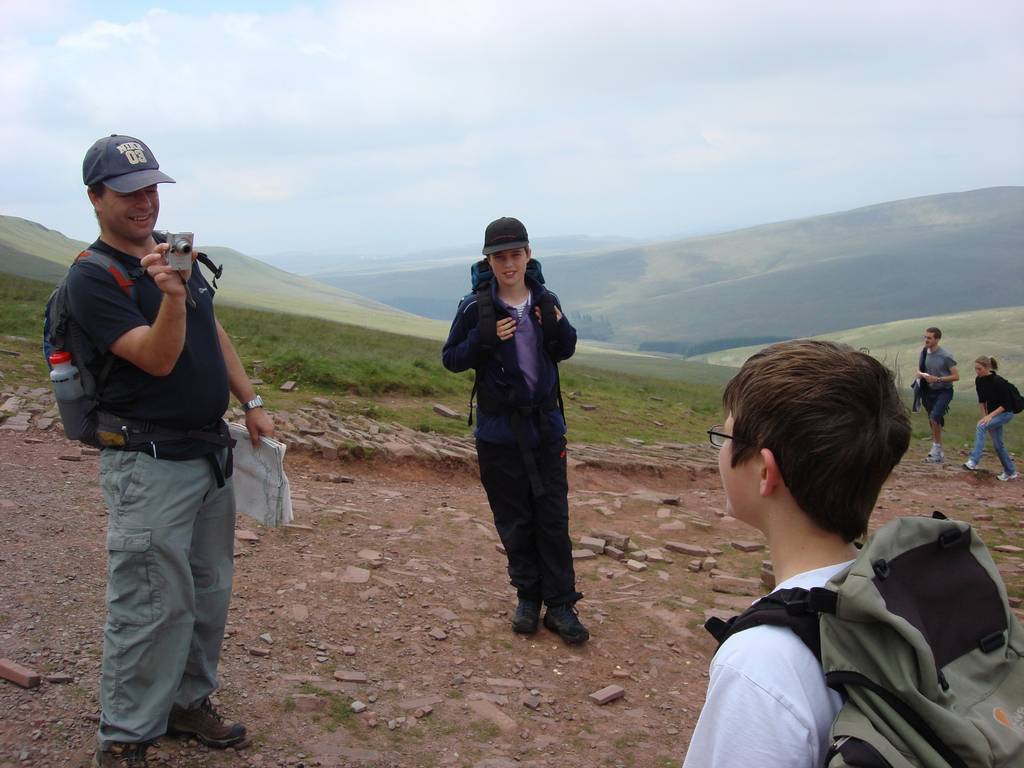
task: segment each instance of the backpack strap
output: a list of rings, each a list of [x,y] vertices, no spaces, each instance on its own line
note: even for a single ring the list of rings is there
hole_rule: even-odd
[[[824,588],[811,589],[793,588],[774,592],[760,599],[743,613],[726,620],[716,617],[709,618],[705,623],[705,628],[715,639],[720,647],[730,636],[744,630],[764,625],[790,628],[820,662],[821,648],[818,620],[820,612],[835,611],[835,592]]]
[[[136,282],[125,265],[118,259],[102,251],[88,248],[78,254],[75,259],[75,263],[90,261],[97,263],[105,269],[113,278],[119,287],[133,302],[137,302]],[[115,362],[116,356],[108,350],[103,357],[103,362],[98,374],[95,378],[94,396],[98,402],[99,397],[105,386]],[[84,336],[79,326],[69,314],[69,332]]]
[[[101,251],[88,248],[76,255],[75,264],[86,261],[92,261],[97,263],[110,273],[117,284],[126,295],[133,296],[133,292],[136,281],[129,272],[127,267],[117,259]]]

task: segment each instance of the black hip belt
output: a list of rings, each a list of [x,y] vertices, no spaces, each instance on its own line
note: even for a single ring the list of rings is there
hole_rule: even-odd
[[[100,411],[97,415],[96,437],[101,446],[122,450],[151,452],[154,458],[159,458],[157,447],[162,442],[196,440],[227,449],[225,464],[222,469],[212,452],[206,455],[219,487],[223,487],[225,479],[233,474],[233,448],[235,441],[230,435],[225,422],[219,419],[199,429],[178,429],[149,421],[128,419]]]
[[[505,415],[509,417],[511,428],[524,463],[534,497],[542,497],[545,491],[533,449],[529,445],[527,430],[525,420],[538,416],[538,427],[543,443],[551,440],[551,428],[545,413],[561,408],[558,396],[553,391],[538,405],[520,406],[494,398],[481,389],[477,394],[478,409],[484,413]]]
[[[521,417],[529,417],[539,415],[560,408],[559,398],[554,391],[550,392],[541,403],[534,405],[520,406],[498,397],[494,397],[483,388],[476,392],[477,407],[481,412],[511,416],[516,413]]]

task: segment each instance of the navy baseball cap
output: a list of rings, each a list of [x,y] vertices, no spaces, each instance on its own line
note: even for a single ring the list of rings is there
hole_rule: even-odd
[[[526,227],[518,220],[511,217],[502,217],[490,223],[485,230],[485,237],[482,252],[484,256],[503,251],[529,247],[529,241]]]
[[[144,143],[133,137],[115,134],[97,140],[87,152],[83,164],[83,180],[88,187],[99,182],[119,193],[130,193],[157,183],[174,183],[174,179],[159,170],[159,164],[150,150]]]

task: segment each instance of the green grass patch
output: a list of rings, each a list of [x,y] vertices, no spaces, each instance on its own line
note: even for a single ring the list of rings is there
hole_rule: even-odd
[[[442,403],[465,413],[473,378],[472,371],[454,375],[441,366],[439,342],[325,320],[224,305],[218,307],[218,317],[231,336],[248,371],[266,383],[260,388],[271,409],[290,410],[306,405],[316,396],[330,397],[341,415],[362,415],[383,422],[393,421],[421,431],[453,435],[470,435],[465,419],[446,419],[432,412],[433,403]],[[719,369],[640,356],[633,357],[582,350],[577,357],[560,366],[570,442],[621,444],[626,437],[652,442],[705,442],[707,426],[721,420],[720,395],[726,376]],[[0,348],[20,352],[20,357],[0,356],[5,385],[46,385],[47,377],[40,350],[43,307],[52,284],[5,274],[0,281],[0,337]],[[977,406],[967,395],[959,394],[947,419],[947,450],[971,445],[978,413]],[[927,450],[928,423],[923,415],[915,414],[911,460]],[[1004,432],[1008,449],[1019,455],[1024,451],[1024,430],[1011,425]],[[297,392],[282,393],[279,386],[290,379],[299,382]],[[996,469],[996,459],[988,452],[983,466]]]

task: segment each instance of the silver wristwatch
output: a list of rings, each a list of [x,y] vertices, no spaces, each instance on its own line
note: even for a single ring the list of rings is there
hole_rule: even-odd
[[[264,403],[260,395],[256,395],[253,399],[243,404],[243,409],[247,412],[253,409],[263,407]]]

